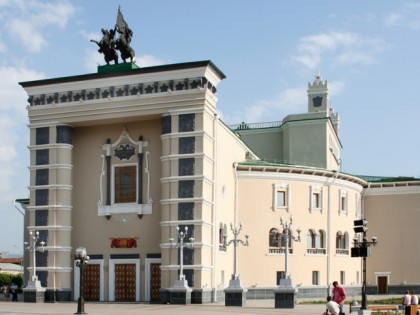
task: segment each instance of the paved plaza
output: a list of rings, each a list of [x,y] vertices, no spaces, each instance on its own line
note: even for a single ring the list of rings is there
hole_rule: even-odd
[[[325,309],[323,304],[305,305],[297,304],[294,309],[274,309],[274,300],[248,300],[246,307],[225,307],[223,303],[218,303],[199,305],[194,304],[188,305],[173,305],[133,303],[97,303],[85,302],[85,313],[92,315],[106,315],[110,314],[119,315],[128,315],[132,314],[141,315],[176,315],[180,314],[185,315],[239,314],[255,315],[259,314],[264,315],[276,314],[315,315],[321,315]],[[0,315],[36,315],[40,314],[51,315],[61,315],[74,314],[77,310],[77,302],[45,303],[36,303],[8,302],[0,301]]]

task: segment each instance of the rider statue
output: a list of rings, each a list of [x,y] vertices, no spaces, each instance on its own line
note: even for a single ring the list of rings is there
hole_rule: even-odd
[[[118,64],[118,55],[116,51],[117,49],[120,53],[121,58],[125,64],[128,57],[132,63],[135,63],[135,53],[134,49],[130,45],[133,34],[133,32],[128,26],[123,17],[122,13],[119,7],[115,28],[108,31],[109,30],[102,29],[103,37],[99,42],[95,40],[90,40],[99,46],[98,52],[104,54],[105,61],[109,66],[109,62],[113,60],[115,64]],[[115,40],[116,31],[121,35]]]

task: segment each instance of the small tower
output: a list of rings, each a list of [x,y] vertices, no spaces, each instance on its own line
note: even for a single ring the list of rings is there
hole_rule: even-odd
[[[338,113],[334,113],[334,109],[332,108],[331,103],[329,96],[328,82],[326,80],[323,82],[319,69],[318,69],[313,83],[308,83],[308,91],[307,89],[308,97],[308,113],[325,113],[325,116],[330,118],[338,137],[339,133],[340,123]]]
[[[313,83],[308,83],[308,113],[317,112],[326,112],[328,117],[330,110],[330,105],[328,91],[328,81],[323,82],[321,75],[318,68],[317,74],[315,75],[315,79]]]

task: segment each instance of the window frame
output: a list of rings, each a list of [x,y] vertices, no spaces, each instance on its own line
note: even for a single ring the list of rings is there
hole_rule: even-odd
[[[112,187],[112,204],[136,204],[138,200],[137,192],[138,184],[138,168],[137,164],[133,163],[128,163],[130,164],[116,164],[112,165],[112,181],[111,179]],[[124,168],[134,168],[134,170],[130,173],[134,172],[135,180],[134,179],[135,184],[135,188],[131,187],[131,194],[134,194],[134,199],[133,201],[121,202],[122,201],[117,202],[117,185],[116,181],[117,173],[116,169],[122,169]]]
[[[323,207],[323,190],[321,186],[311,186],[310,189],[310,201],[309,199],[310,207],[310,211],[321,211],[322,213]],[[317,198],[313,198],[316,196],[317,196]],[[316,203],[315,201],[316,199]]]
[[[288,184],[282,183],[275,183],[273,186],[273,212],[277,209],[284,209],[288,212],[289,212],[290,204],[290,187]],[[283,196],[283,204],[281,205],[278,204],[278,195],[280,192]]]
[[[349,202],[348,191],[346,190],[340,190],[339,197],[339,213],[348,213],[349,206]]]

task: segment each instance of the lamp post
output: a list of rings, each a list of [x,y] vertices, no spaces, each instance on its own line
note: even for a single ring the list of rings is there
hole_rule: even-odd
[[[227,231],[224,232],[224,246],[228,246],[233,243],[234,245],[234,271],[232,275],[232,280],[240,278],[237,272],[238,267],[237,250],[238,244],[242,244],[245,246],[249,246],[249,244],[248,240],[249,236],[245,234],[245,241],[238,239],[238,235],[239,235],[242,229],[242,224],[241,222],[239,228],[233,226],[231,222],[230,227],[232,232],[235,238],[228,241],[227,240]]]
[[[292,224],[292,216],[291,216],[288,223],[287,221],[283,222],[283,220],[280,216],[280,224],[282,227],[282,233],[275,230],[274,232],[279,234],[274,234],[273,237],[272,242],[281,244],[281,241],[284,240],[285,244],[285,279],[284,283],[291,286],[291,277],[289,277],[288,268],[288,264],[289,244],[289,240],[294,240],[292,241],[300,242],[301,240],[300,234],[301,230],[297,229],[298,236],[297,237],[290,235],[290,228]],[[284,279],[280,279],[280,284],[282,284]],[[290,281],[287,280],[289,279]]]
[[[33,269],[32,276],[30,280],[28,278],[27,287],[23,288],[24,298],[24,302],[38,302],[43,303],[45,299],[45,294],[46,288],[42,287],[40,282],[38,279],[36,272],[36,251],[44,252],[46,243],[43,241],[39,241],[40,235],[39,231],[29,231],[29,242],[23,242],[29,252],[32,252],[33,265]]]
[[[83,273],[85,265],[88,263],[89,257],[87,254],[86,248],[82,247],[78,247],[75,252],[75,263],[77,267],[79,267],[80,271],[79,284],[79,294],[77,312],[74,314],[86,314],[84,308],[84,298],[83,294],[84,286]]]
[[[169,240],[172,248],[179,248],[179,249],[180,271],[178,280],[180,284],[181,283],[185,284],[186,280],[185,281],[185,276],[183,273],[183,249],[186,248],[192,249],[194,246],[194,239],[195,238],[191,237],[187,240],[191,241],[189,243],[185,243],[184,240],[187,236],[188,231],[188,227],[186,226],[184,227],[184,231],[180,231],[180,227],[178,225],[177,227],[177,241],[178,242],[174,243],[174,238],[170,238]]]
[[[228,287],[224,290],[225,294],[225,306],[242,306],[246,304],[246,298],[247,288],[242,287],[238,272],[238,265],[237,250],[238,244],[242,244],[245,246],[249,246],[248,235],[245,235],[245,241],[238,239],[238,235],[239,235],[242,229],[242,223],[240,223],[239,228],[235,226],[235,228],[231,222],[230,227],[234,236],[234,238],[228,241],[227,238],[227,231],[224,231],[224,246],[234,245],[234,258],[233,273]]]
[[[32,252],[33,264],[33,269],[32,278],[31,278],[34,283],[39,280],[36,274],[36,253],[37,251],[42,252],[44,252],[46,243],[43,241],[39,242],[40,247],[39,245],[38,247],[37,244],[39,240],[39,231],[35,231],[35,233],[32,232],[34,231],[29,231],[31,242],[30,244],[25,243],[27,246],[28,244],[27,249]]]
[[[366,231],[363,231],[363,239],[361,240],[355,236],[353,240],[354,244],[354,250],[352,253],[352,257],[362,257],[362,301],[361,310],[367,310],[367,304],[366,283],[366,270],[367,256],[370,256],[370,246],[376,246],[377,242],[377,237],[373,236],[369,242],[366,235]]]

